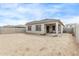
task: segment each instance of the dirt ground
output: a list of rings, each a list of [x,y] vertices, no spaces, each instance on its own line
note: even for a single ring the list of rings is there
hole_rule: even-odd
[[[76,43],[74,37],[70,34],[64,34],[60,37],[59,35],[59,37],[45,36],[39,35],[25,34],[20,33],[18,34],[0,34],[0,55],[5,56],[26,56],[24,55],[29,56],[54,56],[52,55],[59,56],[74,56],[74,55],[78,56],[79,54],[79,47]]]

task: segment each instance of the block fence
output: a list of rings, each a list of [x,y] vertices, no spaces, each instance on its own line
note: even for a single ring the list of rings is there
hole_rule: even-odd
[[[9,27],[11,28],[5,27],[0,27],[0,34],[4,34],[17,33],[25,33],[26,29],[25,28],[21,28]]]
[[[79,43],[79,24],[76,24],[74,29],[75,39],[76,37],[76,42]]]

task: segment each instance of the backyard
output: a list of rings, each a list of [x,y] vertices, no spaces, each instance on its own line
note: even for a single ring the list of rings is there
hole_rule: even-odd
[[[79,55],[79,48],[75,41],[75,38],[70,34],[66,34],[68,33],[63,34],[60,38],[60,36],[58,37],[46,36],[42,35],[44,36],[40,35],[36,35],[28,34],[16,33],[18,34],[0,34],[0,55],[5,55],[9,56],[7,55],[16,56],[26,56],[24,55],[29,56],[46,56],[61,55],[67,55],[65,56],[74,55]]]

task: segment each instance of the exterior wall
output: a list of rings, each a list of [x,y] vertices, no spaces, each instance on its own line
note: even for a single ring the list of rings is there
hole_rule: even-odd
[[[35,34],[46,34],[46,24],[35,24],[35,25],[26,25],[26,33],[35,33]],[[41,31],[36,31],[36,25],[41,25]],[[28,26],[32,26],[31,31],[28,31]],[[56,29],[56,31],[61,33],[61,26],[59,26],[60,28],[59,32],[57,29],[58,27]],[[47,24],[53,24],[53,23],[47,23]],[[57,24],[60,24],[61,25],[60,23],[57,22]],[[55,24],[56,22],[54,22],[54,24],[57,25]],[[50,28],[50,31],[51,31],[51,28]],[[62,32],[63,32],[63,29],[62,29]],[[62,26],[63,27],[63,25]],[[51,26],[50,26],[51,27]]]
[[[32,30],[30,31],[28,31],[28,26],[26,26],[26,33],[30,33],[41,34],[45,34],[46,33],[45,29],[45,25],[43,24],[38,24],[34,25],[30,25],[32,26]],[[36,25],[41,25],[41,31],[36,31]]]
[[[25,33],[25,30],[27,29],[23,28],[11,28],[5,27],[1,27],[0,30],[0,34],[5,34],[18,33]]]
[[[65,27],[61,24],[57,22],[56,23],[56,34],[62,34],[63,32],[63,27]]]
[[[73,33],[73,28],[64,28],[64,33]]]
[[[62,33],[61,32],[63,26],[60,24],[58,24],[58,33]]]
[[[75,36],[76,40],[76,41],[79,45],[79,24],[76,24],[74,30],[74,32],[73,32]]]
[[[27,28],[15,28],[15,33],[25,33],[26,29]]]

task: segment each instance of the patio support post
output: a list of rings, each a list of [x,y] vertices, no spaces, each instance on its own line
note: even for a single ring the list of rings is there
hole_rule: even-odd
[[[61,35],[63,32],[63,26],[61,24]]]
[[[56,33],[58,36],[58,22],[56,22]]]

